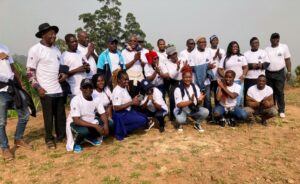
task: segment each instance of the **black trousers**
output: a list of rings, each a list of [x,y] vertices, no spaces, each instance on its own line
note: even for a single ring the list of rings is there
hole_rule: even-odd
[[[257,79],[250,79],[246,78],[244,81],[244,106],[246,106],[246,98],[248,89],[252,86],[257,84]]]
[[[43,113],[44,120],[45,136],[45,141],[47,142],[55,139],[52,133],[53,131],[53,124],[55,127],[56,138],[59,140],[65,139],[66,135],[66,118],[65,107],[66,97],[51,97],[46,95],[45,97],[41,98],[42,109]]]
[[[140,93],[140,83],[138,80],[137,85],[137,86],[134,85],[134,81],[133,80],[129,80],[129,93],[132,98],[133,98]]]
[[[142,111],[141,112],[145,114],[146,114],[147,117],[154,117],[158,120],[159,124],[160,127],[164,127],[165,126],[164,119],[165,115],[164,114],[166,111],[162,109],[162,110],[154,112],[152,112],[147,109],[146,109]]]
[[[286,81],[285,72],[283,68],[282,70],[274,72],[269,72],[271,71],[266,70],[267,84],[268,85],[273,89],[274,102],[276,102],[278,107],[278,111],[279,113],[283,112],[284,114],[285,110],[285,106],[284,93],[285,79]]]
[[[170,106],[169,104],[170,112],[170,119],[171,121],[175,120],[175,117],[173,112],[175,108],[175,104],[174,93],[175,89],[178,87],[179,83],[179,81],[174,80],[170,79],[170,85],[169,92],[168,97],[169,95],[169,100]]]

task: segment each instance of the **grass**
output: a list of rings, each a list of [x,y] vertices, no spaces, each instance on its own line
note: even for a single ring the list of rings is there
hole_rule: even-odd
[[[120,177],[115,176],[117,177],[111,176],[107,176],[103,178],[102,181],[103,184],[121,184],[122,183],[122,179],[121,181]]]
[[[135,171],[131,173],[129,177],[132,179],[138,179],[141,175],[141,173],[136,171]]]

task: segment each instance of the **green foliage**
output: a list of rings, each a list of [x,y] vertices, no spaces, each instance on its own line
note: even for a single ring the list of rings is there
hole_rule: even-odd
[[[17,61],[15,61],[14,64],[14,66],[17,72],[19,73],[20,79],[24,85],[27,91],[32,97],[34,103],[38,111],[39,110],[41,109],[41,106],[38,94],[36,90],[32,87],[26,75],[26,68]],[[17,117],[17,114],[15,110],[9,110],[8,113],[8,117]]]
[[[63,52],[67,50],[67,46],[64,40],[60,38],[58,38],[55,43],[55,44],[61,52]]]
[[[90,40],[96,44],[96,49],[99,54],[106,48],[106,40],[111,36],[118,38],[122,46],[125,44],[130,34],[135,34],[139,36],[146,37],[146,34],[141,30],[140,25],[136,20],[135,16],[131,13],[128,13],[126,17],[126,23],[123,30],[121,23],[121,8],[120,10],[121,2],[118,0],[97,0],[101,3],[100,8],[93,13],[84,13],[79,16],[79,20],[82,20],[84,24],[83,28],[79,28],[75,31],[82,31],[82,30],[86,31],[89,35]],[[146,42],[145,45],[146,48],[153,48],[151,44]]]
[[[292,74],[291,80],[288,81],[288,84],[294,87],[299,87],[300,85],[300,65],[299,65],[295,68],[295,72],[296,76],[293,76]]]

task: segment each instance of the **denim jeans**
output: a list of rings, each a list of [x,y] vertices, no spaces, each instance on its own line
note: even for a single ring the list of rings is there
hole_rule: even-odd
[[[233,110],[229,112],[229,115],[234,117],[238,120],[246,120],[247,118],[247,112],[240,107],[239,106],[235,106]],[[220,118],[224,117],[225,112],[226,112],[224,107],[222,105],[218,104],[215,108],[214,110],[214,114],[218,114],[220,116],[214,118],[218,119],[222,119]]]
[[[211,87],[210,85],[206,85],[205,88],[205,97],[204,104],[203,106],[209,110],[209,115],[211,115],[212,111],[211,96]]]
[[[207,109],[203,107],[199,107],[199,111],[195,113],[188,113],[183,110],[182,110],[180,114],[177,113],[179,112],[174,112],[174,115],[176,119],[177,123],[182,124],[186,123],[187,116],[191,116],[196,122],[198,124],[200,124],[202,120],[206,119],[208,117],[209,113],[208,109]]]
[[[238,84],[242,87],[241,88],[238,98],[237,96],[237,106],[238,106],[242,107],[243,105],[243,100],[244,96],[243,98],[244,94],[244,81],[239,80],[235,80],[234,83]]]
[[[18,116],[18,121],[15,134],[15,140],[22,139],[23,137],[27,122],[28,122],[30,114],[24,97],[23,93],[21,93],[23,98],[22,105],[23,106],[19,109],[16,108],[13,96],[12,96],[6,92],[0,92],[0,146],[3,150],[3,148],[8,148],[8,140],[6,132],[7,115],[8,109],[12,109],[13,108],[17,110]]]

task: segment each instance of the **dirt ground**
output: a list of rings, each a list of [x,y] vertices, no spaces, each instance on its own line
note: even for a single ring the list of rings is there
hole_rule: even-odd
[[[24,137],[34,145],[34,152],[21,149],[17,149],[15,153],[16,159],[11,162],[0,161],[0,183],[8,184],[13,183],[93,183],[116,184],[122,183],[145,184],[176,183],[180,184],[207,183],[223,184],[240,183],[258,184],[271,183],[300,183],[300,88],[295,89],[287,89],[286,93],[287,109],[287,119],[274,118],[268,121],[269,125],[265,127],[257,123],[252,125],[243,124],[234,129],[228,127],[222,128],[215,125],[203,124],[205,132],[201,134],[195,131],[191,124],[186,125],[182,133],[177,132],[170,123],[166,123],[166,133],[160,134],[157,128],[153,128],[149,132],[139,131],[120,142],[108,137],[101,146],[94,147],[85,144],[83,153],[77,154],[66,152],[65,144],[59,144],[57,150],[51,151],[46,149],[43,139],[43,123],[41,114],[36,118],[31,118]],[[10,119],[7,128],[11,146],[13,144],[13,135],[17,119]]]

